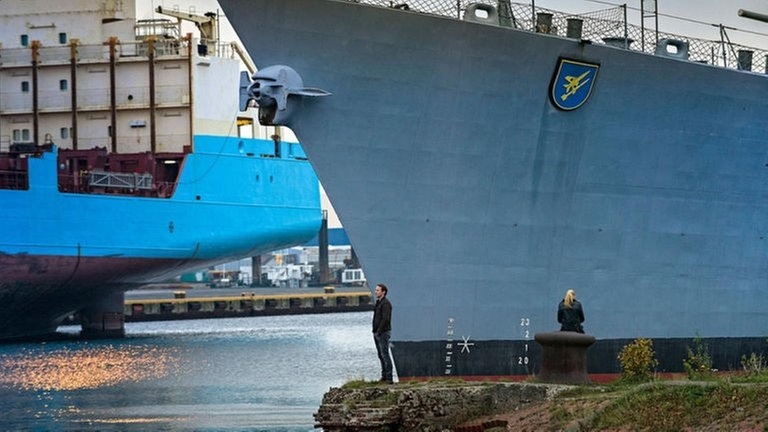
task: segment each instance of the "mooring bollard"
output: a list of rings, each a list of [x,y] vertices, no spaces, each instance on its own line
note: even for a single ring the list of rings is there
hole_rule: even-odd
[[[537,377],[537,381],[547,383],[572,384],[591,384],[587,371],[587,350],[595,341],[594,336],[568,331],[556,331],[558,332],[537,333],[534,338],[542,347],[542,363],[540,373]]]

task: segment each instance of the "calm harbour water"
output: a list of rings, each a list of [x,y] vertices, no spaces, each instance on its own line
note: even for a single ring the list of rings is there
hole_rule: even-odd
[[[285,432],[314,431],[313,413],[317,411],[323,395],[328,389],[354,379],[377,380],[379,366],[370,330],[371,312],[138,323],[126,323],[127,338],[101,341],[65,341],[0,345],[0,431],[254,431]],[[76,332],[79,328],[63,327],[59,331]]]

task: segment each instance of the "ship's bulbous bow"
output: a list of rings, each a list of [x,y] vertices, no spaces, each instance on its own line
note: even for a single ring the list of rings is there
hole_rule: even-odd
[[[255,102],[259,109],[259,120],[262,125],[286,125],[290,123],[291,115],[296,108],[292,103],[290,96],[309,96],[313,97],[326,96],[332,94],[327,91],[318,88],[304,87],[303,80],[299,74],[291,67],[282,65],[277,65],[264,68],[249,77],[247,72],[241,72],[240,89],[240,109],[245,110],[249,105],[251,101]]]

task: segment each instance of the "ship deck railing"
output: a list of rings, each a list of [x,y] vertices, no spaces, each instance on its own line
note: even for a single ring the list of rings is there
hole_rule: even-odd
[[[26,172],[22,172],[13,170],[6,170],[0,169],[0,189],[21,190],[26,190],[29,188],[28,179],[28,175]]]
[[[154,181],[153,176],[149,173],[127,173],[99,171],[91,171],[88,174],[89,187],[119,188],[132,190],[137,189],[151,190],[154,186]]]
[[[581,14],[571,14],[534,6],[528,3],[512,3],[496,0],[404,0],[393,3],[389,0],[347,0],[382,7],[395,8],[462,19],[468,5],[480,3],[494,6],[499,10],[499,22],[508,22],[510,27],[535,32],[543,32],[537,17],[543,14],[551,15],[551,22],[545,32],[565,37],[569,19],[576,18],[582,22],[581,39],[596,43],[607,44],[617,40],[626,40],[628,44],[627,49],[655,54],[658,41],[669,39],[688,42],[689,61],[736,69],[768,73],[768,51],[730,42],[727,30],[739,30],[715,24],[698,24],[717,31],[716,39],[704,39],[662,32],[649,28],[629,23],[627,7],[623,5]]]
[[[170,198],[177,186],[177,182],[167,181],[154,181],[153,177],[149,174],[100,172],[85,172],[72,175],[59,174],[58,191],[65,193],[70,193],[100,195],[112,195],[135,196],[154,198]],[[0,189],[9,188],[4,186],[0,182]]]
[[[191,41],[186,38],[159,38],[154,43],[156,61],[165,58],[189,57],[191,53],[198,52],[196,46],[200,39],[194,37]],[[107,40],[99,44],[77,44],[77,60],[79,64],[92,63],[106,63],[109,59],[110,48]],[[118,61],[147,61],[149,53],[147,40],[120,41],[116,45]],[[0,68],[23,67],[29,67],[33,55],[30,47],[12,48],[0,48]],[[69,64],[71,60],[71,48],[68,44],[60,46],[43,46],[38,49],[38,61],[47,64]],[[229,42],[215,41],[215,49],[207,50],[206,56],[212,56],[230,58],[234,58],[238,55]],[[192,45],[195,51],[189,52]]]

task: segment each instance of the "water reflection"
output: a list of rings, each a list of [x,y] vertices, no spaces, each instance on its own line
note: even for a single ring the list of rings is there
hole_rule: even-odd
[[[305,432],[315,430],[313,415],[327,389],[353,379],[374,379],[378,374],[378,361],[370,333],[370,313],[333,314],[136,323],[128,323],[125,339],[36,343],[0,344],[0,430],[107,432],[171,431],[176,432]],[[79,329],[63,329],[75,334]]]
[[[53,391],[91,389],[118,384],[124,382],[134,382],[164,377],[173,372],[178,354],[174,349],[152,346],[111,345],[64,347],[51,350],[42,345],[38,348],[30,348],[16,353],[0,355],[0,385],[7,385],[25,390]]]

